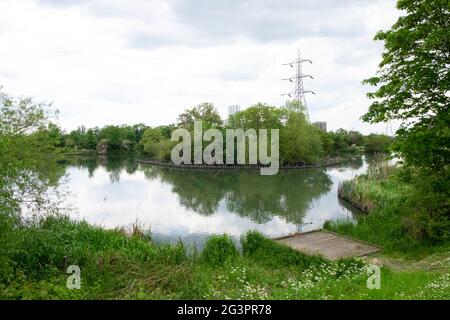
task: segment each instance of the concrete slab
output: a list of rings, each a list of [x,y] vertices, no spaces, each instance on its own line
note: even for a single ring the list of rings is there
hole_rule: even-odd
[[[320,254],[329,259],[333,260],[346,257],[359,256],[364,256],[376,252],[381,251],[380,247],[372,245],[327,231],[320,230],[304,233],[298,233],[281,238],[273,239],[277,242],[288,246],[296,250],[310,254]]]

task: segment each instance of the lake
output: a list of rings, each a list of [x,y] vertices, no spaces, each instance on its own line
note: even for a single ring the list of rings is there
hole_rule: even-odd
[[[367,171],[368,162],[363,158],[332,167],[312,169],[284,170],[273,176],[261,176],[258,171],[189,171],[138,164],[132,156],[111,155],[94,157],[74,157],[64,167],[69,179],[66,186],[70,192],[66,202],[77,210],[70,213],[71,217],[107,228],[130,226],[133,222],[138,221],[151,231],[152,237],[155,241],[176,242],[181,238],[184,242],[191,242],[203,239],[209,235],[226,233],[236,238],[249,230],[257,230],[270,237],[282,236],[295,232],[303,232],[320,229],[326,220],[343,219],[353,220],[357,212],[347,204],[340,201],[337,196],[337,187],[339,182]]]

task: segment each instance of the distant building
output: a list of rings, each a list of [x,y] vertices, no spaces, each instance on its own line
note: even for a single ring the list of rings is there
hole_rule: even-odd
[[[229,106],[229,116],[231,116],[238,112],[240,112],[240,106],[238,105],[233,105]]]
[[[326,132],[327,130],[327,125],[326,121],[316,121],[318,122],[311,123],[315,126]]]

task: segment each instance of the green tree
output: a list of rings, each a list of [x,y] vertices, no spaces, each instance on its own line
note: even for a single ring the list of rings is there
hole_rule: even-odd
[[[158,129],[162,137],[162,138],[166,139],[170,139],[173,131],[176,129],[174,125],[161,125],[163,126],[159,126],[155,128]]]
[[[155,159],[158,153],[158,147],[160,142],[163,138],[162,134],[160,130],[156,128],[152,128],[148,127],[144,132],[141,140],[141,144],[145,153],[146,153],[151,157]]]
[[[321,130],[319,130],[319,134],[321,138],[323,151],[325,152],[323,153],[327,155],[331,155],[334,153],[333,144],[334,143],[333,136],[333,132],[328,132]]]
[[[84,149],[88,148],[88,144],[85,126],[80,126],[75,130],[71,131],[68,136],[73,142],[74,146],[78,147],[76,148]]]
[[[54,208],[50,206],[51,201],[46,192],[49,185],[54,185],[59,179],[58,173],[55,169],[56,161],[54,154],[60,141],[60,129],[49,121],[50,114],[47,105],[35,102],[30,98],[14,98],[2,92],[0,87],[0,213],[0,225],[7,216],[19,216],[24,208],[32,212],[44,212],[50,213]]]
[[[87,148],[91,149],[95,149],[99,140],[99,130],[96,126],[95,128],[91,128],[87,130],[86,135],[87,136],[86,138]]]
[[[121,130],[119,126],[111,125],[110,125],[103,127],[100,131],[100,138],[102,139],[106,139],[108,143],[108,146],[112,149],[119,149],[122,143],[123,139],[123,135]]]
[[[141,123],[140,124],[136,124],[132,126],[133,131],[134,129],[135,137],[135,143],[139,143],[140,142],[145,131],[147,127],[145,124]]]
[[[399,154],[406,165],[403,175],[416,186],[409,200],[410,221],[404,226],[413,233],[435,241],[445,241],[450,239],[450,216],[449,212],[450,186],[450,94],[450,2],[446,0],[398,0],[397,9],[403,10],[405,14],[400,17],[390,30],[379,32],[374,39],[384,41],[384,51],[377,75],[363,82],[377,87],[376,91],[367,95],[374,100],[367,113],[363,116],[363,120],[374,123],[394,119],[400,120],[402,126],[397,130],[393,149]]]
[[[376,91],[368,94],[369,98],[374,100],[367,113],[363,116],[363,120],[374,123],[396,119],[401,120],[401,128],[396,132],[397,138],[394,147],[407,163],[438,171],[448,168],[449,161],[450,129],[450,98],[448,94],[450,87],[450,2],[446,0],[399,0],[396,7],[406,13],[392,26],[391,30],[378,32],[374,40],[384,41],[385,47],[377,76],[364,80],[365,83],[378,87]]]
[[[63,145],[63,134],[61,128],[57,125],[53,123],[49,123],[46,130],[51,141],[51,144],[55,146],[56,147],[62,147]]]
[[[169,161],[171,156],[171,148],[177,143],[170,140],[171,126],[158,126],[160,127],[152,128],[148,127],[143,134],[141,141],[141,144],[144,152],[152,158],[160,160]]]
[[[364,142],[363,139],[364,137],[360,132],[352,130],[347,134],[349,134],[349,138],[351,145],[360,146],[362,146]]]
[[[280,157],[283,162],[292,163],[316,163],[321,157],[323,152],[322,145],[322,141],[319,133],[319,129],[307,123],[304,114],[292,110],[289,114],[287,122],[280,132]]]
[[[282,116],[285,112],[284,109],[276,108],[276,107],[261,103],[257,104],[237,113],[233,115],[228,118],[228,126],[232,128],[254,129],[258,132],[259,129],[279,129],[281,126]]]
[[[178,125],[185,128],[189,129],[193,129],[194,121],[202,121],[204,129],[221,127],[224,124],[217,110],[212,103],[205,102],[194,107],[186,110],[178,116]]]
[[[390,143],[391,145],[392,138],[386,135],[378,134],[371,134],[365,137],[364,138],[364,151],[368,153],[385,153],[389,151]]]

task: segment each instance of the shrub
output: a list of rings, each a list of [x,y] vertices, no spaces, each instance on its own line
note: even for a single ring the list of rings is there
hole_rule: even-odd
[[[17,224],[17,219],[2,213],[0,213],[0,282],[4,281],[12,277],[13,263],[12,256],[14,252],[14,249],[18,241],[17,235],[14,231],[15,227]]]
[[[212,265],[218,266],[235,261],[239,255],[239,254],[231,238],[225,234],[221,236],[213,236],[208,239],[202,252],[201,256],[201,260],[207,264]]]

